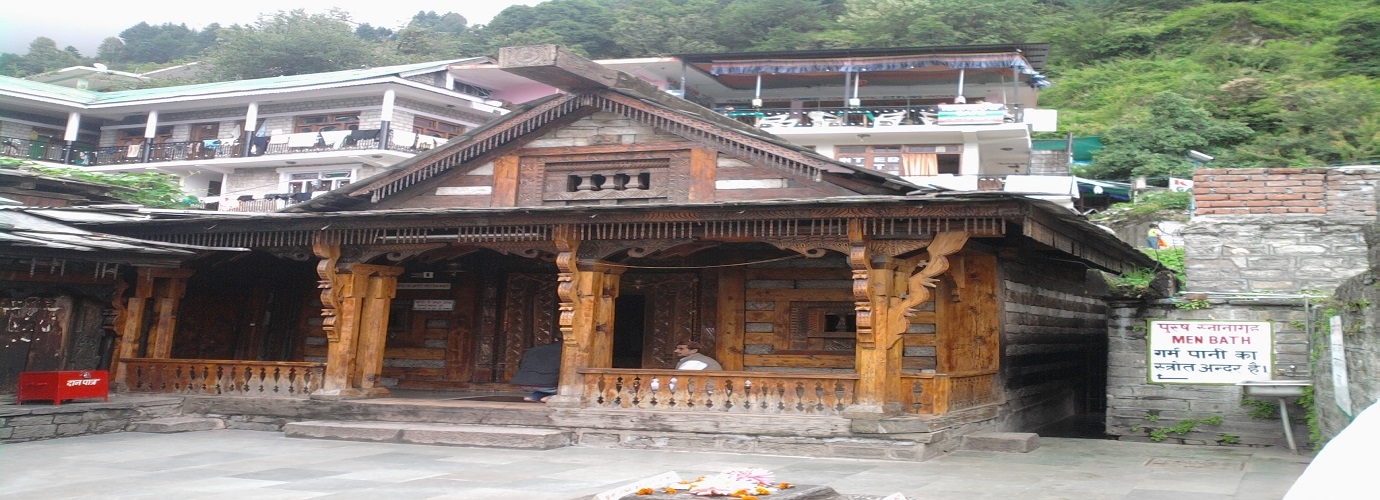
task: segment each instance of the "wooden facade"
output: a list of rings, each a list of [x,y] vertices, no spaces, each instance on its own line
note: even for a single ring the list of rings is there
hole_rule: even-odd
[[[452,389],[505,387],[523,350],[562,335],[564,348],[559,394],[550,402],[578,425],[597,425],[606,414],[690,413],[722,418],[778,415],[851,421],[851,433],[884,434],[887,419],[940,419],[920,426],[931,432],[981,422],[981,427],[1030,427],[1073,405],[1062,381],[1086,375],[1076,370],[1045,369],[1040,383],[1028,383],[1007,365],[1036,351],[1063,353],[1063,341],[1099,329],[1100,308],[1083,282],[1087,268],[1118,272],[1148,265],[1147,257],[1056,205],[1005,194],[907,194],[915,188],[896,177],[841,164],[663,94],[634,79],[583,66],[561,48],[536,47],[504,52],[504,66],[566,86],[569,92],[540,101],[403,164],[401,168],[267,217],[212,217],[119,224],[110,231],[173,243],[254,249],[251,254],[200,260],[174,272],[143,273],[124,310],[123,374],[131,389],[158,390],[157,384],[207,393],[268,393],[329,399],[386,396],[389,388]],[[215,302],[272,319],[272,324],[186,326],[171,310],[185,291],[217,296]],[[681,338],[701,341],[726,369],[721,372],[677,372],[671,350]],[[239,346],[220,350],[240,360],[152,361],[209,341]],[[1072,324],[1058,317],[1071,307],[1081,314]],[[227,289],[234,275],[247,282]]]

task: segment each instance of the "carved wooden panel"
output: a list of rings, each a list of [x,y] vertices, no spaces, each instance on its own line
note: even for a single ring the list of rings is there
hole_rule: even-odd
[[[582,148],[560,148],[568,153],[560,156],[536,155],[525,156],[520,160],[517,204],[521,206],[561,205],[571,203],[596,203],[606,199],[611,204],[620,200],[651,200],[681,202],[689,200],[688,186],[691,155],[689,149],[646,150],[611,152],[599,147],[595,152],[582,152]]]
[[[510,380],[515,373],[522,354],[528,347],[552,342],[559,329],[557,321],[558,301],[556,291],[557,281],[555,275],[537,274],[510,274],[507,281],[504,304],[502,311],[501,349],[495,373],[502,373],[499,382]]]
[[[950,272],[960,279],[941,281],[935,302],[938,333],[937,337],[938,371],[943,372],[963,372],[998,369],[1000,364],[1001,307],[996,295],[997,283],[997,262],[995,256],[982,254],[963,254],[949,257],[959,265],[952,266]],[[956,283],[963,283],[963,287],[957,287]]]
[[[625,274],[620,281],[620,295],[641,294],[646,298],[647,331],[643,335],[643,348],[642,369],[674,368],[678,360],[673,352],[676,342],[684,339],[707,340],[698,337],[700,314],[698,301],[700,281],[698,275],[684,273],[680,274]],[[706,345],[703,353],[712,354],[713,346]]]

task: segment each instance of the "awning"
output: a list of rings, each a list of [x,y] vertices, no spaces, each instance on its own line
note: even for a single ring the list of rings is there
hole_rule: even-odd
[[[1130,201],[1131,197],[1132,185],[1128,183],[1115,182],[1080,178],[1076,178],[1079,190],[1083,197],[1096,196],[1104,196],[1112,199],[1124,201]]]
[[[1013,52],[986,54],[942,54],[891,56],[794,59],[769,59],[717,60],[712,63],[710,72],[715,75],[832,72],[856,72],[918,69],[936,66],[944,66],[951,69],[995,69],[1004,68],[1015,69],[1023,74],[1032,75],[1032,83],[1047,86],[1048,82],[1032,68],[1021,54]]]

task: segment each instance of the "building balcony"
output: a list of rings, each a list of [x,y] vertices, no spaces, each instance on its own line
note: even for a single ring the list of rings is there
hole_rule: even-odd
[[[310,156],[317,157],[337,157],[342,152],[353,156],[362,151],[387,151],[404,158],[436,147],[444,143],[446,139],[415,134],[396,134],[385,147],[379,141],[379,129],[362,131],[356,136],[373,138],[351,139],[351,135],[329,136],[333,139],[329,143],[322,134],[291,134],[250,138],[248,145],[238,140],[210,140],[154,143],[146,149],[143,143],[121,146],[99,147],[84,143],[62,144],[36,140],[6,137],[0,137],[0,156],[91,167],[128,166],[132,164],[172,164],[192,162],[201,165],[217,160],[237,160],[229,163],[240,163],[260,157]],[[397,140],[399,135],[406,140]]]

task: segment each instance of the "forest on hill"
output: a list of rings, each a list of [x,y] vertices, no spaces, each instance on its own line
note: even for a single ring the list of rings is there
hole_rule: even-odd
[[[1045,74],[1056,84],[1042,91],[1040,107],[1059,109],[1061,134],[1100,135],[1106,145],[1080,174],[1103,179],[1185,176],[1192,167],[1183,154],[1192,149],[1214,156],[1213,167],[1293,167],[1380,163],[1380,0],[551,0],[532,6],[511,6],[485,25],[470,25],[461,12],[418,12],[405,26],[383,27],[353,22],[346,11],[268,13],[252,24],[189,29],[186,25],[140,23],[105,39],[92,57],[47,37],[35,38],[26,54],[0,53],[0,75],[22,77],[71,66],[99,62],[117,70],[144,71],[189,61],[209,62],[208,80],[245,79],[497,54],[503,46],[558,43],[594,59],[688,53],[1046,42],[1052,45]]]

